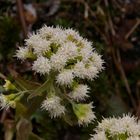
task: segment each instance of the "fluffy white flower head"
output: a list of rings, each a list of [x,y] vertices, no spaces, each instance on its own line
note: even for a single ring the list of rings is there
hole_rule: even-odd
[[[49,27],[45,25],[45,26],[42,27],[39,31],[40,36],[43,38],[51,38],[56,32],[56,28],[52,27]]]
[[[84,38],[80,36],[80,34],[76,31],[72,29],[66,29],[59,27],[55,27],[57,28],[45,26],[39,30],[35,33],[31,34],[28,39],[26,39],[25,47],[18,50],[16,56],[20,59],[24,60],[27,58],[27,54],[29,53],[35,56],[33,59],[34,63],[32,69],[38,73],[42,74],[47,73],[48,73],[50,69],[50,64],[51,66],[51,70],[53,71],[57,71],[58,73],[64,69],[73,68],[75,72],[76,77],[84,79],[88,79],[92,80],[97,77],[97,74],[102,70],[102,66],[103,62],[100,55],[99,55],[95,52],[91,42]],[[41,60],[42,58],[42,60],[41,64],[37,63]],[[44,62],[45,66],[43,68],[43,64]],[[48,68],[46,68],[47,64],[48,64]],[[86,66],[89,65],[88,67]],[[45,68],[47,69],[46,71]]]
[[[67,39],[71,41],[77,41],[75,42],[82,40],[82,38],[77,31],[76,31],[72,29],[66,29],[65,32],[66,36],[67,34]]]
[[[25,40],[27,42],[25,44],[30,47],[32,47],[36,44],[34,43],[38,43],[36,42],[41,40],[41,38],[39,34],[32,33],[34,34],[29,34],[29,38]]]
[[[51,118],[55,118],[61,116],[65,113],[65,107],[60,104],[61,99],[57,96],[53,96],[51,97],[47,97],[46,100],[44,100],[41,106],[41,108],[47,110],[49,113],[51,117]]]
[[[79,77],[83,79],[87,79],[92,80],[97,77],[99,71],[98,71],[96,67],[90,64],[88,65],[87,63],[87,67],[84,63],[85,62],[77,62],[79,63],[75,64],[74,71],[75,76]]]
[[[101,58],[101,55],[100,55],[95,52],[94,52],[92,56],[91,57],[93,65],[100,71],[105,68],[103,66],[104,62]]]
[[[49,74],[51,68],[49,60],[46,58],[41,56],[39,57],[38,57],[36,61],[34,61],[32,68],[33,70],[41,74]]]
[[[83,39],[81,42],[82,46],[80,49],[80,52],[81,56],[85,59],[83,59],[85,62],[89,60],[88,59],[93,55],[93,50],[94,50],[92,46],[91,48],[92,44],[91,42],[86,40],[87,39]]]
[[[40,39],[39,41],[35,41],[33,47],[35,54],[39,55],[39,56],[45,53],[49,50],[50,50],[50,48],[51,42],[44,39]]]
[[[63,69],[66,64],[67,58],[66,56],[58,53],[58,54],[51,55],[53,56],[50,58],[50,61],[53,69],[56,70],[60,71],[61,70]]]
[[[25,47],[20,47],[16,52],[16,57],[21,60],[25,60],[27,57],[29,52],[29,48]]]
[[[59,76],[58,74],[56,81],[57,80],[56,82],[61,85],[66,85],[67,86],[72,84],[74,76],[73,75],[73,71],[71,70],[62,70],[64,71],[60,72]]]
[[[86,71],[85,66],[86,65],[82,62],[77,62],[74,67],[74,72],[75,76],[79,77],[83,79],[85,78]]]
[[[74,43],[70,42],[66,42],[68,43],[63,44],[61,48],[58,50],[59,54],[65,55],[67,58],[68,59],[70,59],[75,57],[78,55],[77,48],[77,47]]]

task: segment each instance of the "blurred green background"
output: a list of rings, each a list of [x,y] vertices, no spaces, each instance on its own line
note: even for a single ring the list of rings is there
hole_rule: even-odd
[[[88,83],[91,88],[91,101],[93,101],[95,106],[94,110],[99,122],[102,117],[117,116],[129,112],[139,117],[140,117],[140,0],[27,0],[0,0],[0,92],[3,92],[4,79],[7,77],[12,79],[12,75],[17,73],[26,79],[32,79],[30,65],[26,62],[22,63],[13,57],[18,46],[23,44],[25,39],[28,35],[30,33],[37,30],[45,24],[51,26],[57,26],[57,25],[68,28],[69,27],[78,30],[82,36],[87,38],[92,41],[98,53],[102,54],[105,61],[105,69],[95,81]],[[74,126],[70,126],[60,119],[51,120],[48,115],[40,110],[37,110],[32,117],[33,132],[46,140],[87,140],[93,129],[97,123],[84,127]],[[0,110],[0,140],[4,140],[5,135],[14,125],[14,110],[11,109],[6,111]]]

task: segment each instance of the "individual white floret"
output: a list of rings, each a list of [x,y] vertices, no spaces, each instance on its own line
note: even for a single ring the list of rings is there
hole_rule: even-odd
[[[91,58],[92,58],[92,64],[96,67],[98,67],[96,68],[100,71],[103,70],[104,67],[103,66],[104,62],[102,58],[101,59],[101,55],[100,55],[95,52],[94,52]]]
[[[64,85],[68,86],[72,84],[74,78],[73,71],[74,70],[65,70],[61,71],[58,75],[56,79],[56,82],[60,85]]]
[[[42,27],[38,32],[42,38],[44,38],[48,39],[52,37],[55,33],[56,32],[56,28],[52,27],[49,27],[45,25],[45,26]]]
[[[51,42],[45,39],[41,38],[42,37],[38,34],[33,34],[31,35],[30,35],[29,39],[26,39],[26,45],[33,48],[35,53],[35,54],[40,55],[44,53],[50,49],[50,46]]]
[[[128,126],[127,128],[127,132],[130,137],[130,135],[133,136],[140,136],[140,124],[139,124],[135,122],[136,123],[132,123],[134,124]]]
[[[66,41],[66,34],[64,34],[64,32],[60,30],[59,30],[56,32],[55,33],[51,39],[50,37],[50,41],[58,45],[63,45]]]
[[[34,53],[38,55],[41,55],[45,53],[49,50],[50,50],[50,48],[51,42],[44,39],[39,39],[41,40],[33,41],[35,42],[31,45],[33,45]]]
[[[46,97],[46,100],[43,101],[41,107],[43,109],[48,111],[52,119],[53,118],[54,118],[62,116],[65,112],[65,107],[61,105],[60,101],[61,103],[61,99],[57,96],[53,96],[51,97]]]
[[[38,57],[36,61],[35,60],[32,66],[32,69],[36,72],[42,74],[49,74],[51,67],[50,63],[48,59],[42,56]]]
[[[80,36],[78,32],[74,30],[69,28],[70,29],[65,29],[65,33],[70,41],[76,40],[77,41],[83,38],[81,37]]]
[[[59,71],[63,69],[66,64],[67,60],[67,56],[62,54],[53,54],[50,59],[51,65],[54,70],[58,70]]]
[[[84,62],[88,62],[89,59],[93,54],[92,50],[91,52],[92,48],[89,48],[85,47],[80,50],[80,54],[82,57]],[[90,49],[91,49],[91,50],[90,51]]]
[[[137,122],[137,118],[136,118],[133,116],[127,115],[123,115],[123,117],[118,119],[121,121],[119,121],[123,128],[124,127],[126,130],[128,135],[140,135],[140,130],[139,132],[140,128],[140,124]]]
[[[97,129],[98,127],[99,132],[100,130],[107,131],[105,130],[110,130],[110,129],[112,126],[112,124],[113,126],[116,121],[116,118],[105,118],[105,120],[104,118],[100,124],[99,122]]]
[[[84,60],[86,62],[93,54],[93,50],[94,50],[92,46],[92,43],[91,42],[86,40],[87,39],[83,39],[81,43],[82,43],[81,50],[80,48],[80,53],[83,58],[83,62]]]
[[[126,127],[123,126],[123,122],[121,122],[117,120],[113,122],[115,123],[113,124],[112,125],[109,130],[110,130],[110,135],[112,136],[120,134],[125,134],[127,130],[126,131]]]
[[[77,56],[78,56],[77,46],[73,43],[72,42],[69,42],[65,43],[62,45],[63,46],[58,49],[58,53],[66,56],[68,60],[69,59],[73,58]]]
[[[86,67],[86,63],[85,65],[83,62],[79,62],[75,64],[74,69],[74,74],[78,77],[84,79],[86,78],[92,80],[97,77],[98,72],[97,68],[91,65]]]
[[[80,40],[81,44],[81,48],[86,48],[86,46],[89,50],[93,51],[94,50],[93,45],[94,44],[90,41],[84,38],[82,38],[81,42]]]
[[[35,43],[36,42],[41,40],[42,39],[39,34],[32,33],[34,34],[30,34],[28,39],[25,40],[25,44],[28,46],[33,47]]]
[[[29,48],[25,47],[20,47],[16,52],[16,56],[18,59],[25,60],[27,57],[29,53]]]
[[[88,93],[89,93],[89,89],[91,89],[86,85],[81,84],[77,85],[69,95],[71,98],[77,101],[81,101],[86,99],[88,96],[87,92]]]
[[[99,72],[96,67],[95,67],[91,65],[92,66],[87,67],[86,70],[85,77],[90,80],[94,80],[92,79],[97,78]]]
[[[92,137],[88,140],[108,140],[104,131],[101,131],[97,133],[98,134],[92,135]]]
[[[85,64],[81,61],[82,62],[77,62],[74,67],[74,72],[75,76],[76,76],[83,79],[85,78],[86,69],[85,68]]]

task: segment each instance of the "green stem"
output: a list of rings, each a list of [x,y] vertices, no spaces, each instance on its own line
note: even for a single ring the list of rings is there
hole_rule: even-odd
[[[32,94],[28,96],[28,100],[36,96],[41,96],[44,91],[48,91],[46,92],[50,91],[54,81],[55,75],[56,74],[50,74],[48,78],[49,79],[45,81],[40,87],[33,91],[35,92],[33,93]]]

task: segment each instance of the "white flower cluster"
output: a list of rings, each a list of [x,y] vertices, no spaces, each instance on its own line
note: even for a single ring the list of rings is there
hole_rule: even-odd
[[[93,49],[92,43],[80,36],[79,33],[71,29],[63,29],[59,27],[56,27],[56,28],[44,26],[35,34],[30,35],[28,39],[26,39],[25,47],[20,47],[18,51],[17,49],[16,55],[18,59],[24,60],[28,58],[31,54],[37,57],[33,63],[33,70],[38,73],[43,74],[49,74],[50,70],[57,71],[58,71],[58,77],[57,82],[61,84],[71,84],[73,78],[77,77],[81,78],[94,79],[103,68],[102,63],[103,65],[103,60],[102,60],[100,55],[96,53]],[[69,71],[66,70],[69,69]],[[62,79],[65,78],[64,80]]]
[[[96,134],[91,136],[93,137],[89,140],[107,140],[112,139],[117,137],[117,139],[122,140],[140,140],[140,122],[133,116],[128,115],[124,115],[121,119],[121,117],[117,118],[113,118],[103,119],[101,123],[99,123],[96,130]]]
[[[51,118],[59,117],[60,116],[65,113],[65,107],[60,104],[61,99],[57,96],[52,96],[54,97],[50,97],[43,101],[41,108],[46,110],[49,111]]]
[[[104,62],[99,54],[94,50],[91,42],[84,38],[80,36],[78,32],[72,29],[64,29],[59,27],[55,27],[57,28],[45,26],[39,30],[35,33],[29,36],[29,38],[25,40],[25,46],[19,48],[16,53],[17,58],[24,60],[30,58],[33,62],[32,66],[32,70],[42,75],[48,75],[55,74],[55,78],[54,82],[55,86],[65,87],[67,89],[61,92],[67,93],[68,98],[74,102],[79,102],[84,100],[88,97],[87,93],[89,92],[89,88],[87,85],[79,83],[82,79],[93,80],[98,76],[99,72],[103,70],[103,64]],[[64,108],[60,104],[59,97],[55,97],[49,98],[47,97],[45,101],[43,102],[42,107],[50,112],[51,117],[57,117],[64,113]],[[90,123],[94,117],[91,107],[89,105],[90,111],[88,112],[91,117],[84,121],[84,119],[81,121],[84,123]],[[57,94],[56,92],[56,96],[58,96]]]

